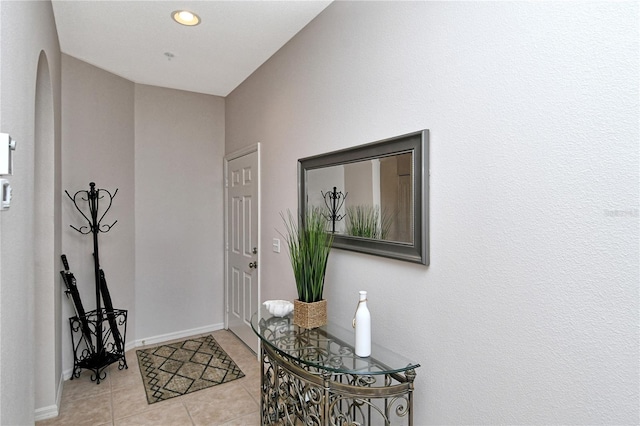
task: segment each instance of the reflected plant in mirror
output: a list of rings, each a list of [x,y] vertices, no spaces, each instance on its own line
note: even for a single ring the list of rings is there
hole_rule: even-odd
[[[346,221],[346,234],[350,236],[384,240],[389,238],[389,232],[394,218],[388,214],[386,210],[381,212],[380,206],[366,205],[347,206]]]
[[[301,214],[310,209],[321,208],[334,236],[334,247],[390,257],[424,264],[428,264],[428,174],[424,172],[428,164],[428,130],[423,131],[299,160],[299,207]]]

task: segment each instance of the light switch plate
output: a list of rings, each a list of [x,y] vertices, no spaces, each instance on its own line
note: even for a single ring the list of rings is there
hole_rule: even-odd
[[[5,133],[0,133],[0,175],[11,175],[13,171],[13,162],[12,153],[15,149],[16,145],[16,141],[12,139],[10,135]]]
[[[0,206],[0,210],[5,210],[9,209],[12,195],[12,189],[9,181],[5,179],[0,179],[0,187],[1,195]]]

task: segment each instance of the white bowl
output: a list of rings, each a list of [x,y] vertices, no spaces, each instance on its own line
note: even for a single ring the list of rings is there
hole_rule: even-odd
[[[288,301],[282,300],[270,300],[263,302],[263,304],[271,315],[278,317],[283,317],[287,315],[293,311],[294,307],[293,303]]]

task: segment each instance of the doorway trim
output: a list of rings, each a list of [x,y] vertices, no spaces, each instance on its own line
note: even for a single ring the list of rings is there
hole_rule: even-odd
[[[229,329],[228,315],[229,311],[229,295],[227,289],[227,284],[229,276],[228,265],[229,237],[230,227],[229,229],[228,200],[228,190],[229,186],[228,177],[228,163],[233,160],[255,152],[257,155],[257,177],[256,181],[257,189],[257,245],[258,249],[257,258],[258,265],[262,265],[261,256],[261,159],[261,155],[260,142],[255,144],[241,149],[225,155],[223,162],[224,184],[224,284],[224,328]],[[257,268],[258,304],[261,299],[261,268]]]

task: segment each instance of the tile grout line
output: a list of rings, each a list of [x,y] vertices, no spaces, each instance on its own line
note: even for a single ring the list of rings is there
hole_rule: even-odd
[[[180,401],[183,406],[184,407],[191,422],[192,426],[195,426],[195,422],[189,410],[184,398],[182,398],[181,401]]]
[[[112,381],[110,381],[111,387],[110,395],[111,403],[111,422],[112,426],[115,426],[115,414],[114,410],[113,391],[113,385]]]

